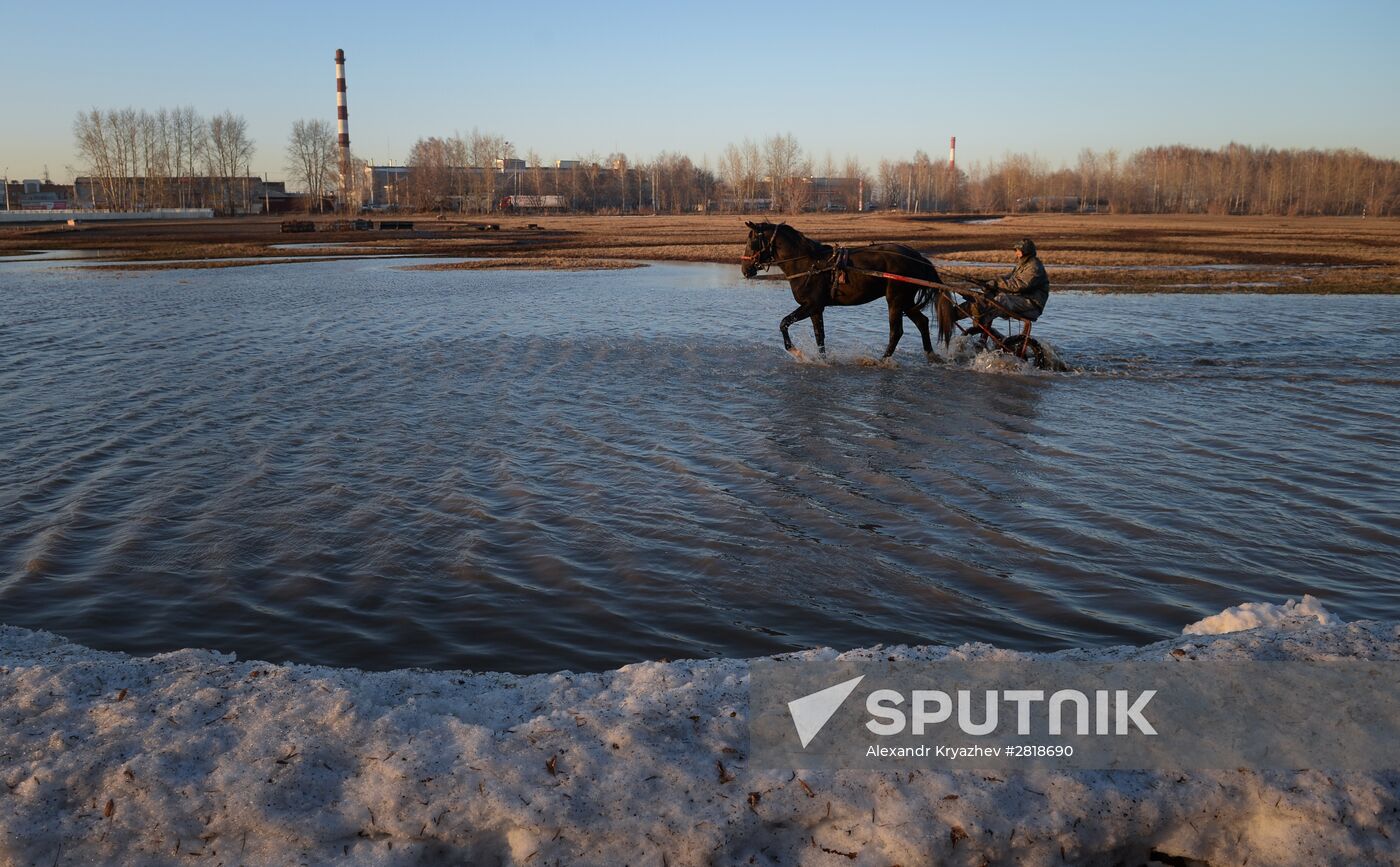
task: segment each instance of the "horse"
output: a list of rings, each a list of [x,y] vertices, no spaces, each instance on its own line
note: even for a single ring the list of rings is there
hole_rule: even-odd
[[[790,339],[789,325],[810,317],[819,352],[825,354],[823,311],[826,307],[863,305],[882,297],[887,301],[889,336],[883,359],[891,358],[903,333],[902,319],[907,316],[919,330],[926,358],[931,364],[943,361],[934,351],[929,329],[929,318],[922,312],[935,298],[939,341],[949,344],[956,316],[953,304],[945,292],[880,276],[894,274],[941,284],[936,268],[923,254],[903,244],[876,244],[854,249],[837,248],[808,238],[787,224],[745,222],[749,229],[747,251],[740,268],[746,278],[754,276],[759,269],[777,265],[788,280],[798,307],[781,321],[780,327],[785,349],[799,359],[803,356]]]

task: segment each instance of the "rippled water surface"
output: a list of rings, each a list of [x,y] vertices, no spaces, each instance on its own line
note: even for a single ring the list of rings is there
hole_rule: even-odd
[[[1400,297],[1055,295],[1038,331],[1080,371],[1034,375],[926,365],[908,333],[893,369],[859,363],[884,345],[882,305],[828,312],[832,364],[797,364],[782,353],[776,322],[794,306],[784,283],[740,281],[735,267],[660,265],[626,272],[408,272],[383,259],[279,266],[119,274],[45,264],[0,265],[0,622],[51,629],[88,644],[138,653],[201,645],[261,658],[384,668],[411,665],[515,670],[599,669],[645,658],[761,654],[805,646],[985,641],[1028,650],[1157,639],[1228,605],[1313,592],[1344,618],[1400,617]]]

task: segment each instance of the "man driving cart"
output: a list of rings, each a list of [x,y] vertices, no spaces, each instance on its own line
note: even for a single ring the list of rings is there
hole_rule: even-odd
[[[964,315],[974,318],[986,329],[996,317],[1008,315],[1035,322],[1043,311],[1048,298],[1050,285],[1044,265],[1038,257],[1034,241],[1025,237],[1013,245],[1018,255],[1018,260],[1014,269],[1007,274],[987,281],[977,281],[986,292],[979,298],[973,298],[964,309]]]

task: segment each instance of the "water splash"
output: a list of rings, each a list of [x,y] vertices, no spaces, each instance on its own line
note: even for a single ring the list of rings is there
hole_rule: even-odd
[[[1042,371],[1031,358],[1022,359],[1013,354],[983,345],[979,339],[969,335],[959,335],[954,337],[945,353],[945,358],[951,363],[981,373],[1012,374],[1039,374],[1057,371],[1073,371],[1060,352],[1054,345],[1044,340],[1037,340],[1045,356],[1046,366]]]

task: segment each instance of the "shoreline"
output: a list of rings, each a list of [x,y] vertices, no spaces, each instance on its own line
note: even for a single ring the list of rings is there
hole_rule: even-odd
[[[605,673],[525,675],[417,669],[379,672],[238,660],[229,654],[191,648],[144,658],[88,649],[49,633],[0,625],[0,772],[9,802],[0,815],[0,860],[54,864],[122,860],[152,864],[352,861],[387,865],[439,861],[540,864],[890,863],[1138,864],[1162,856],[1221,864],[1377,863],[1400,855],[1390,831],[1400,808],[1400,772],[1254,771],[807,771],[750,768],[746,758],[748,659],[642,662]],[[782,658],[1154,661],[1179,658],[1276,660],[1337,659],[1400,660],[1400,623],[1342,623],[1305,603],[1256,615],[1247,604],[1187,628],[1199,631],[1255,627],[1225,634],[1190,634],[1140,647],[1090,648],[1039,654],[1003,650],[984,644],[805,651]]]
[[[1024,235],[1036,238],[1055,287],[1112,293],[1400,294],[1400,219],[1028,214],[974,219],[878,213],[774,215],[822,242],[850,246],[896,241],[985,276],[1010,269],[1010,242]],[[378,256],[456,258],[496,263],[446,267],[568,269],[633,266],[639,262],[705,262],[737,266],[747,234],[742,215],[602,216],[520,214],[436,220],[435,215],[399,215],[415,225],[415,231],[325,231],[309,234],[282,234],[280,216],[158,223],[154,222],[0,228],[0,258],[37,250],[108,251],[110,268],[124,264],[134,270],[223,267]],[[327,215],[309,218],[325,226],[334,218]]]

